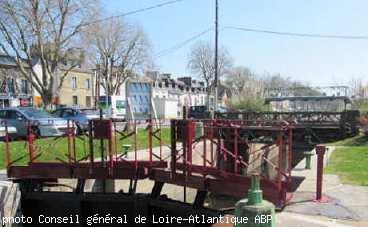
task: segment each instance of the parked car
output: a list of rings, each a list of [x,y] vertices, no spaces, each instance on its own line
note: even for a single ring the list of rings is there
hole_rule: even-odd
[[[39,137],[60,136],[67,133],[67,121],[61,118],[57,118],[46,112],[38,110],[34,108],[30,108],[10,108],[0,109],[0,121],[7,121],[8,123],[16,128],[18,138],[19,137],[24,137],[28,135],[29,131],[30,126],[32,131]]]
[[[210,112],[207,107],[208,106],[202,105],[200,106],[191,106],[188,111],[188,118],[201,119],[207,119],[211,117]]]
[[[88,130],[88,123],[90,119],[100,118],[99,117],[99,110],[93,109],[85,109],[74,107],[64,107],[56,110],[52,113],[54,116],[62,118],[66,120],[71,120],[75,122],[77,128],[76,129],[76,133],[79,134],[83,133],[84,131]]]

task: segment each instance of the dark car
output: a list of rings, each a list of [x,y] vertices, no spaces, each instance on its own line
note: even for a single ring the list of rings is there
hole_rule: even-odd
[[[211,117],[210,112],[207,107],[208,106],[203,105],[201,106],[193,106],[189,107],[188,112],[188,118],[201,119],[207,119]]]
[[[66,120],[71,120],[75,122],[77,128],[76,131],[77,135],[82,133],[88,129],[88,123],[90,119],[100,118],[99,117],[99,111],[95,109],[85,109],[74,107],[64,107],[54,111],[53,114],[54,116],[62,118]]]

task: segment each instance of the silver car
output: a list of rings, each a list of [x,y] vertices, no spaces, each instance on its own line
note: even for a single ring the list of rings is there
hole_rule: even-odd
[[[95,109],[85,109],[74,107],[64,107],[54,111],[52,114],[56,117],[58,117],[75,122],[76,126],[76,132],[78,135],[88,130],[88,128],[89,120],[99,118],[99,111]]]
[[[57,118],[46,112],[38,110],[34,108],[6,108],[4,109],[0,109],[0,121],[6,121],[10,125],[14,126],[16,129],[18,137],[23,137],[27,136],[30,128],[38,137],[60,136],[66,134],[68,129],[67,121],[61,118]]]

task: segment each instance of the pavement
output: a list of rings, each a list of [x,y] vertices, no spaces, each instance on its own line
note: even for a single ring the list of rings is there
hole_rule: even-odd
[[[295,179],[299,179],[300,183],[293,194],[293,198],[283,211],[278,214],[278,218],[282,224],[281,226],[305,226],[309,225],[316,226],[368,226],[368,187],[361,186],[347,185],[342,184],[338,176],[336,175],[324,174],[323,179],[323,196],[328,199],[328,203],[319,203],[314,201],[316,188],[316,182],[317,156],[313,155],[310,170],[305,169],[305,159],[296,166],[292,172]],[[330,146],[323,162],[328,165],[329,159],[335,148]]]

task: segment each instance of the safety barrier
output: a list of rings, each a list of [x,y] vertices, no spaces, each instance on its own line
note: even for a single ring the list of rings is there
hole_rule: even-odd
[[[58,136],[44,137],[35,134],[35,125],[30,124],[26,140],[21,140],[12,142],[9,138],[9,133],[6,128],[5,133],[6,165],[8,171],[8,176],[14,178],[42,178],[46,179],[53,178],[103,179],[107,178],[116,179],[144,178],[148,176],[148,169],[155,167],[166,167],[168,156],[164,157],[163,150],[171,150],[162,136],[162,131],[169,132],[169,125],[160,120],[132,121],[117,121],[110,119],[95,119],[89,121],[88,128],[77,135],[77,123],[69,120],[65,132]],[[13,155],[18,152],[21,147],[22,157],[15,157]],[[18,149],[16,152],[12,150]]]
[[[293,125],[282,121],[211,120],[171,120],[170,124],[161,120],[150,119],[142,121],[117,121],[110,119],[95,119],[89,121],[88,130],[76,135],[76,122],[69,121],[64,135],[46,138],[35,135],[35,131],[29,125],[29,132],[23,148],[27,155],[22,156],[23,162],[13,158],[11,148],[13,144],[9,139],[9,133],[6,132],[5,142],[6,146],[6,163],[9,177],[17,179],[46,179],[65,178],[88,179],[126,179],[135,180],[149,178],[162,184],[154,187],[153,191],[158,192],[164,183],[170,183],[185,187],[190,187],[203,191],[239,197],[245,197],[250,184],[250,174],[259,173],[261,177],[261,185],[265,198],[273,202],[280,207],[284,206],[290,198],[291,176],[293,153]]]
[[[199,121],[189,120],[171,120],[172,143],[170,170],[152,169],[151,179],[161,182],[170,183],[218,194],[240,197],[244,197],[250,185],[250,175],[255,172],[262,176],[261,183],[265,197],[281,207],[290,199],[291,178],[292,146],[292,126],[285,122],[264,122],[229,120],[203,120]]]

